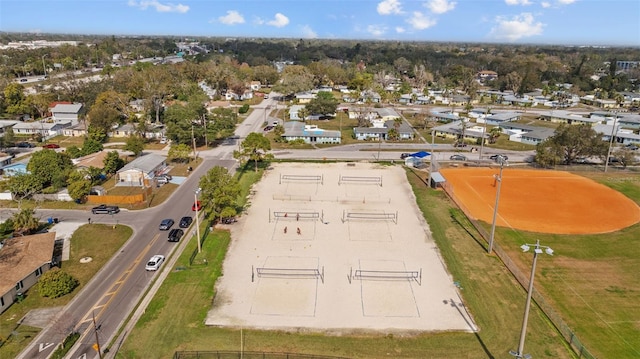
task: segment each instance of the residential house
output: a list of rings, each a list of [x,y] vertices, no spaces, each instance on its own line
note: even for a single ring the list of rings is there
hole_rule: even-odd
[[[502,123],[507,122],[519,121],[521,114],[516,112],[502,112],[498,113],[492,114],[486,117],[483,121],[488,125],[498,126]]]
[[[58,103],[50,109],[52,116],[53,123],[57,123],[66,124],[66,127],[72,126],[78,124],[79,118],[79,114],[83,106],[81,103],[73,103],[69,104],[65,103]]]
[[[305,125],[304,123],[297,121],[291,121],[284,124],[285,133],[281,136],[288,141],[292,141],[302,139],[305,143],[312,144],[341,144],[341,135],[340,131],[334,131],[321,129],[316,125]]]
[[[469,123],[458,120],[459,121],[450,122],[433,128],[434,134],[435,136],[447,139],[451,139],[468,143],[478,143],[483,137],[485,142],[486,142],[489,137],[489,132],[482,126],[473,126],[469,127]],[[463,126],[465,126],[464,131],[464,135],[463,132]]]
[[[357,127],[353,129],[355,138],[358,140],[370,140],[374,139],[379,141],[387,138],[387,134],[389,129],[384,127]]]
[[[631,130],[622,128],[616,124],[616,130],[614,136],[614,143],[625,145],[628,144],[636,144],[640,143],[640,135],[635,133]],[[614,131],[613,124],[597,124],[592,127],[596,132],[602,135],[602,139],[607,142],[611,141],[611,135]]]
[[[127,124],[122,125],[115,129],[110,133],[109,132],[109,137],[114,138],[127,138],[136,133],[136,129],[134,124],[129,123],[125,123]]]
[[[261,88],[261,82],[259,81],[251,81],[249,85],[249,88],[253,91],[259,91]]]
[[[433,111],[429,112],[429,117],[433,120],[439,122],[449,123],[450,122],[460,121],[462,119],[456,114],[448,113]]]
[[[15,125],[19,123],[19,121],[9,120],[0,120],[0,137],[3,137],[6,132]]]
[[[87,132],[85,126],[87,125],[80,123],[78,124],[73,126],[67,127],[62,129],[62,135],[65,136],[72,137],[79,136],[77,137],[84,136],[88,133]]]
[[[44,233],[26,236],[17,236],[10,238],[4,240],[2,247],[0,247],[0,280],[0,313],[3,312],[12,305],[15,301],[20,299],[27,290],[37,283],[42,274],[50,270],[53,265],[53,255],[55,240],[55,232]]]
[[[397,128],[396,128],[396,124],[395,120],[388,120],[384,122],[387,129],[396,129],[399,139],[402,140],[410,140],[414,138],[414,132],[412,126],[408,125],[406,121],[402,121]]]
[[[476,75],[476,80],[481,83],[485,83],[485,82],[494,80],[498,78],[498,76],[497,72],[492,71],[488,70],[482,70],[484,71],[479,71]]]
[[[102,169],[104,168],[104,161],[109,151],[103,150],[101,151],[84,156],[74,159],[72,159],[72,163],[76,166],[77,169],[87,169],[91,167]]]
[[[584,124],[593,125],[601,122],[601,119],[595,118],[589,118],[576,114],[566,111],[560,110],[556,110],[540,114],[540,119],[545,121],[549,121],[554,123],[577,124],[575,125]]]
[[[607,124],[613,125],[614,117],[617,119],[615,120],[620,127],[629,129],[633,129],[637,130],[640,129],[640,115],[636,114],[621,113],[617,113],[600,111],[601,112],[594,112],[590,113],[590,118],[603,122]]]
[[[165,157],[157,154],[148,154],[136,158],[118,171],[115,176],[116,185],[121,186],[135,186],[146,187],[150,185],[151,181],[168,170],[168,168]]]
[[[36,121],[32,122],[20,122],[13,126],[13,130],[15,134],[26,135],[33,136],[39,134],[45,139],[52,138],[62,133],[65,128],[70,127],[69,122],[65,124],[40,121]]]
[[[360,94],[359,101],[363,103],[380,103],[381,101],[381,95],[376,92],[369,90],[365,90],[367,91],[362,91]]]
[[[299,116],[300,111],[304,109],[306,105],[291,105],[289,108],[289,120],[296,121],[302,121],[303,119]]]
[[[306,104],[312,102],[310,101],[316,98],[316,94],[314,94],[309,92],[305,92],[303,93],[299,93],[295,94],[295,98],[298,104]]]
[[[384,122],[391,120],[392,121],[401,118],[400,114],[399,114],[392,108],[384,107],[386,108],[375,108],[374,110],[377,114],[380,119]]]
[[[555,129],[544,127],[534,126],[511,122],[504,122],[499,125],[501,132],[508,135],[510,141],[534,145],[539,143],[554,135]]]

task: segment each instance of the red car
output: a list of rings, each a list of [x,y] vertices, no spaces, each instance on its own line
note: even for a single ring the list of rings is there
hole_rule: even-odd
[[[192,206],[192,211],[200,211],[202,207],[201,208],[201,203],[202,202],[199,201],[195,202]]]
[[[57,144],[53,143],[48,143],[50,144],[46,144],[42,146],[43,148],[52,149],[57,149],[61,147]]]

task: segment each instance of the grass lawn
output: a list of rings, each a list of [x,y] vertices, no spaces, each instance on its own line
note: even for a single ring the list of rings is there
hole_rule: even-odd
[[[552,247],[555,252],[553,257],[545,255],[539,257],[535,283],[536,287],[592,354],[599,358],[640,358],[640,313],[637,308],[640,301],[640,277],[637,272],[640,267],[640,223],[617,232],[595,235],[556,235],[533,233],[513,230],[506,228],[497,228],[495,238],[524,273],[530,272],[532,253],[522,253],[519,246],[525,243],[534,243],[538,239],[544,245]],[[580,172],[580,175],[591,178],[620,192],[640,204],[640,175],[629,173]],[[486,228],[490,229],[490,224],[486,223]]]
[[[409,171],[408,176],[418,199],[418,204],[423,211],[454,280],[460,283],[462,296],[480,329],[480,333],[426,333],[404,336],[365,334],[345,336],[258,330],[244,330],[244,351],[290,352],[358,358],[443,358],[447,357],[478,358],[508,357],[507,351],[517,347],[524,304],[525,292],[495,257],[486,255],[484,247],[477,242],[478,236],[442,192],[427,189],[422,179]],[[203,322],[215,294],[213,290],[216,280],[221,274],[221,264],[230,242],[229,233],[215,230],[204,243],[202,255],[206,256],[209,265],[188,267],[188,258],[197,244],[191,243],[176,265],[187,269],[171,273],[118,354],[117,358],[170,358],[175,350],[239,350],[240,330],[204,327]],[[531,311],[527,352],[538,358],[572,358],[563,341],[535,306]],[[183,305],[187,297],[189,305]]]
[[[82,226],[75,231],[71,239],[70,260],[62,262],[61,268],[75,278],[79,280],[80,284],[71,294],[55,299],[44,298],[40,296],[36,287],[32,287],[26,294],[24,301],[14,304],[6,311],[0,315],[0,339],[5,340],[0,348],[0,358],[14,358],[37,334],[41,329],[25,326],[18,323],[31,309],[65,306],[86,284],[93,276],[120,248],[133,233],[131,228],[120,225],[114,228],[110,225],[92,224]],[[94,260],[82,265],[78,260],[89,255]]]

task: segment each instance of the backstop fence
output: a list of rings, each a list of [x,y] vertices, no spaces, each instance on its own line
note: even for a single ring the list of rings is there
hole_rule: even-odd
[[[252,352],[254,351],[179,351],[174,352],[173,359],[349,359],[345,357],[329,356],[291,353]]]
[[[576,334],[553,308],[534,287],[532,297],[540,310],[542,310],[572,348],[581,358],[592,359],[596,359],[579,339]],[[456,196],[453,186],[446,181],[442,187],[447,195],[457,206],[464,214],[467,219],[486,242],[488,247],[490,235],[480,224],[477,220]],[[502,248],[494,240],[492,249],[503,263],[525,290],[528,286],[529,282],[529,276],[521,271],[516,264]],[[463,226],[465,224],[459,223]]]

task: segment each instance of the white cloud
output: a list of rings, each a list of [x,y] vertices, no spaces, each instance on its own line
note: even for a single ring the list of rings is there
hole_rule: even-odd
[[[387,30],[388,29],[384,26],[380,25],[370,25],[368,26],[367,27],[367,32],[368,32],[374,36],[379,37],[385,34]]]
[[[551,4],[549,2],[543,1],[542,3],[541,1],[541,5],[543,8],[547,8],[551,7]]]
[[[423,30],[436,25],[437,21],[436,20],[426,16],[423,13],[415,11],[412,15],[407,21],[414,29],[419,30]]]
[[[308,25],[304,25],[302,28],[302,33],[304,38],[317,38],[318,36],[316,32],[309,26]]]
[[[559,3],[563,5],[566,5],[571,4],[577,1],[578,0],[558,0]]]
[[[527,0],[505,0],[505,3],[508,5],[530,5],[532,4],[531,1]]]
[[[406,30],[402,27],[399,26],[395,28],[396,33],[404,33]]]
[[[134,7],[138,7],[143,10],[145,10],[150,7],[155,9],[156,11],[161,12],[172,12],[185,13],[189,11],[190,7],[186,5],[169,3],[163,4],[155,0],[145,0],[139,1],[133,0],[129,0],[128,5]]]
[[[513,42],[522,38],[539,35],[542,34],[543,30],[544,24],[540,22],[535,22],[533,15],[530,13],[523,13],[512,17],[511,18],[501,17],[496,18],[497,25],[491,29],[491,34],[493,38]]]
[[[219,16],[218,21],[224,24],[229,25],[240,24],[245,23],[245,20],[243,16],[238,12],[234,10],[228,10],[226,16]]]
[[[267,24],[268,25],[276,27],[283,27],[289,24],[289,18],[286,16],[280,13],[276,13],[273,20],[268,21]]]
[[[431,0],[424,4],[424,6],[425,6],[432,12],[436,14],[441,14],[445,13],[454,9],[456,5],[456,2],[445,0]]]
[[[399,1],[397,0],[383,0],[382,2],[378,3],[377,8],[377,12],[381,15],[401,14],[402,12],[401,5]]]

